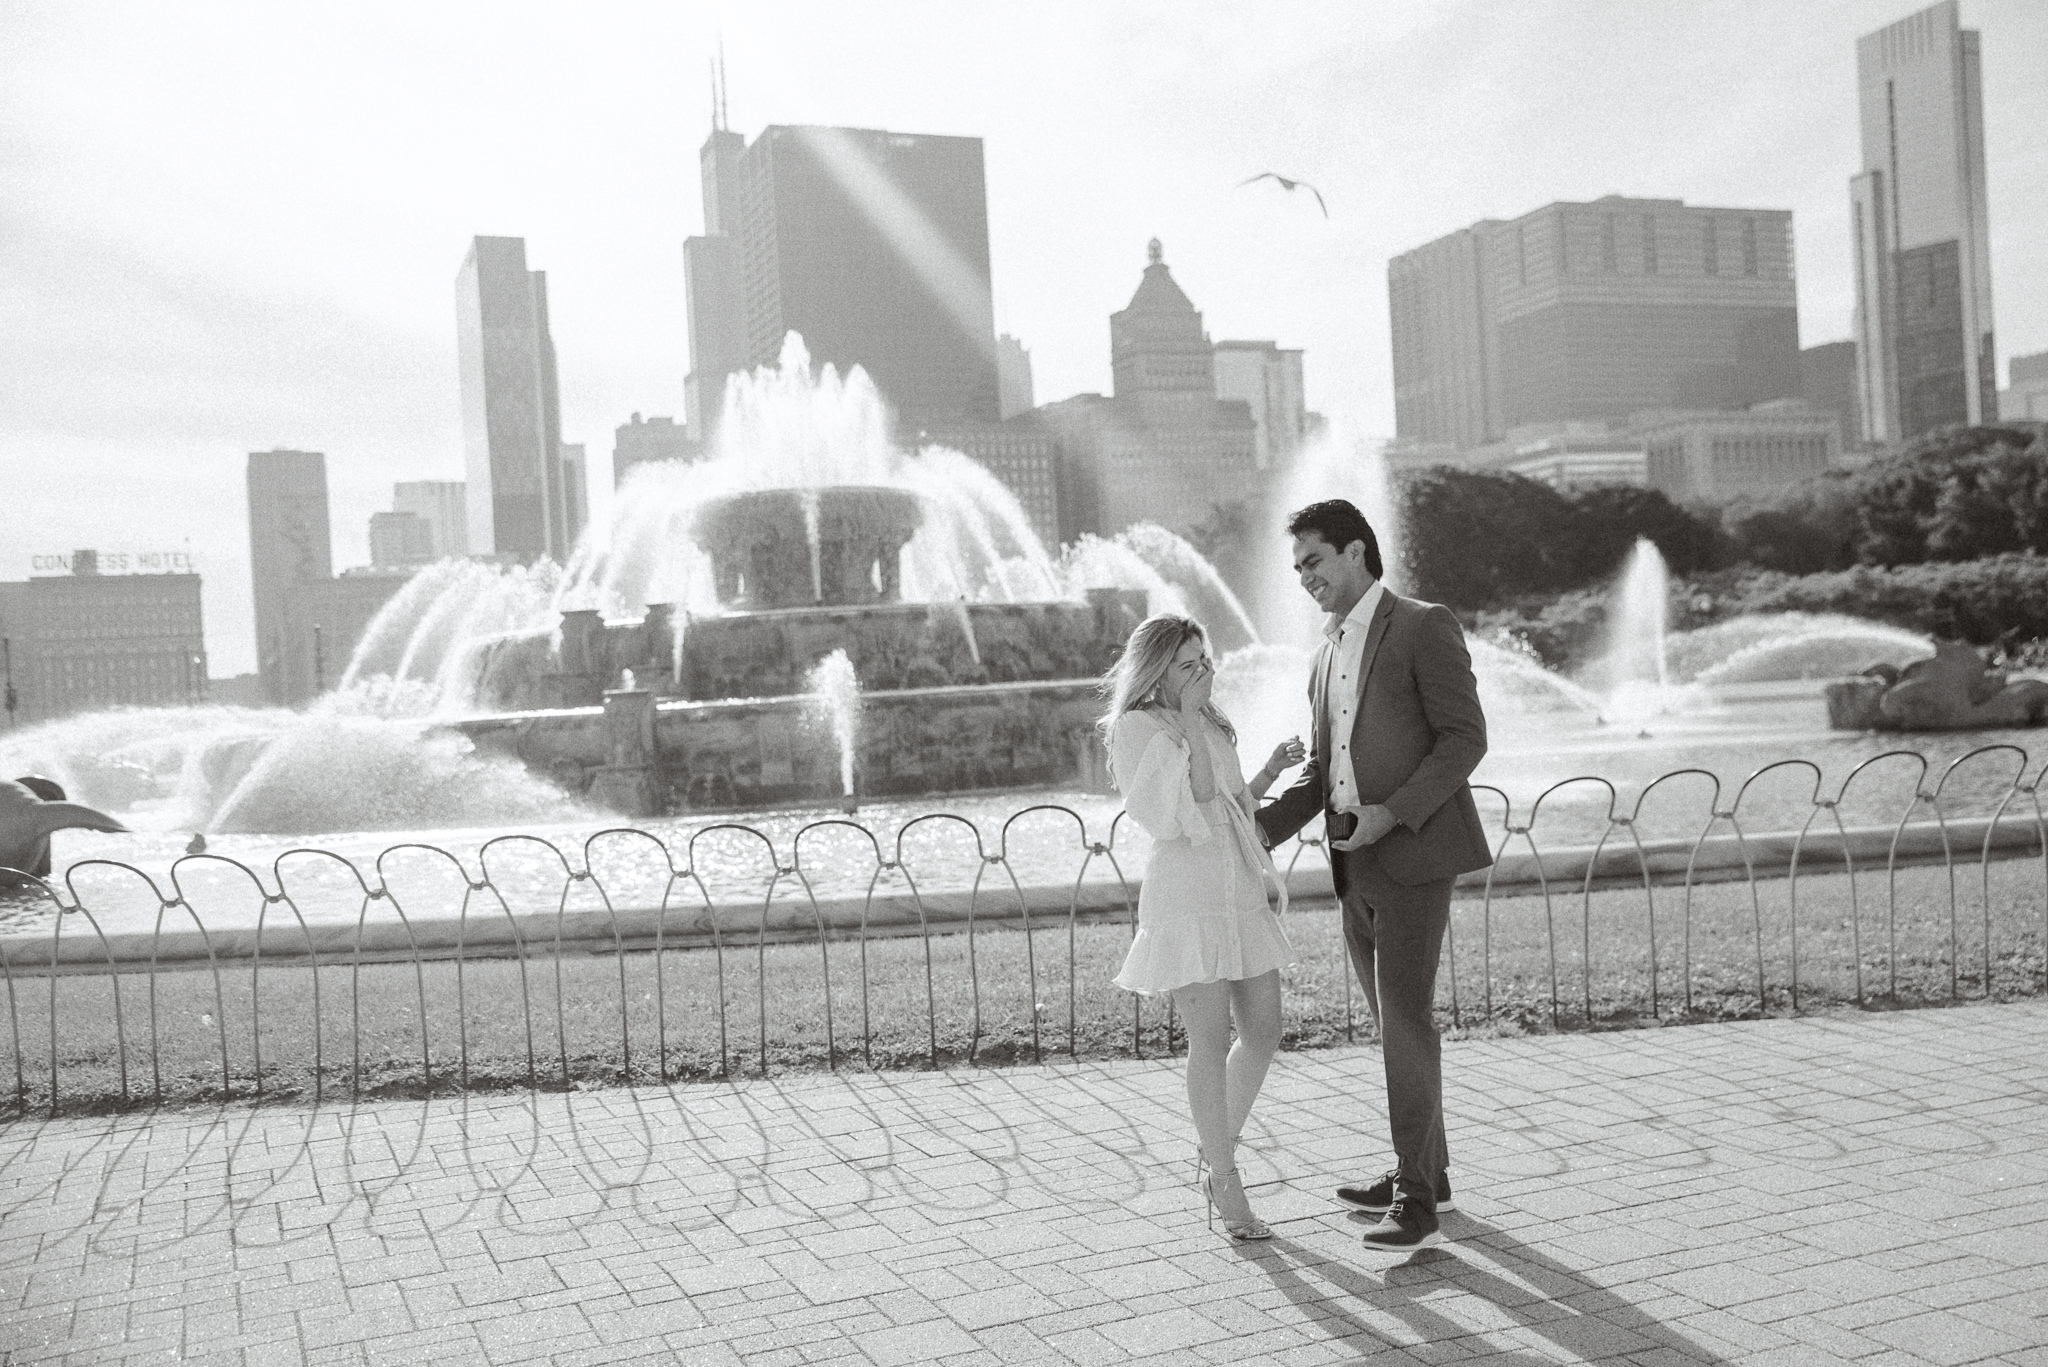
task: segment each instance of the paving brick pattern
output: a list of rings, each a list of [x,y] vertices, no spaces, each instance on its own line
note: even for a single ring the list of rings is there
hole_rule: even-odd
[[[1376,1052],[1360,1047],[1282,1057],[1248,1141],[1255,1200],[1280,1233],[1266,1246],[1234,1246],[1204,1226],[1174,1063],[1098,1063],[913,1075],[807,1076],[719,1085],[296,1108],[265,1106],[16,1124],[0,1130],[0,1357],[9,1362],[402,1363],[973,1364],[1637,1364],[2048,1365],[2048,1002],[1447,1045],[1457,1210],[1444,1221],[1454,1243],[1402,1259],[1369,1253],[1324,1193],[1336,1179],[1369,1174],[1384,1153]]]

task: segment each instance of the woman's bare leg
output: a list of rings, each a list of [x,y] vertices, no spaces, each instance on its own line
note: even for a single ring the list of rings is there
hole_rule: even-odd
[[[1189,1106],[1203,1154],[1212,1174],[1212,1191],[1218,1212],[1226,1220],[1238,1224],[1254,1218],[1235,1171],[1229,1066],[1234,1052],[1232,1042],[1232,1001],[1235,984],[1214,981],[1176,989],[1174,996],[1188,1039],[1186,1082]]]
[[[1229,1051],[1226,1067],[1229,1133],[1233,1142],[1242,1132],[1280,1044],[1283,1029],[1280,977],[1277,969],[1257,977],[1228,983],[1231,1010],[1235,1019],[1236,1041]]]

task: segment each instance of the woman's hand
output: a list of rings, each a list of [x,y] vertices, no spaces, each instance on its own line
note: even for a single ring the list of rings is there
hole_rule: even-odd
[[[1209,702],[1213,691],[1214,668],[1205,655],[1195,662],[1193,670],[1181,687],[1177,704],[1177,709],[1183,717],[1191,722]]]
[[[1299,736],[1289,738],[1276,746],[1263,769],[1276,778],[1287,770],[1303,762],[1307,751]]]
[[[1248,790],[1254,798],[1262,797],[1282,772],[1302,762],[1306,755],[1305,747],[1299,737],[1291,737],[1275,748],[1267,762],[1249,782]]]

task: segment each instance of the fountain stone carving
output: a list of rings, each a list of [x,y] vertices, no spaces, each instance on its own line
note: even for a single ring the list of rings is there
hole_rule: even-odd
[[[1920,731],[2021,727],[2048,724],[2048,680],[2009,677],[2005,671],[1990,668],[1982,654],[1964,641],[1937,641],[1935,655],[1897,667],[1886,664],[1874,666],[1855,678],[1830,684],[1825,692],[1830,723],[1834,729]]]

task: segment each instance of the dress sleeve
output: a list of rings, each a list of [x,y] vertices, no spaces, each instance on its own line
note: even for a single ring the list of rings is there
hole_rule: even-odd
[[[1192,795],[1188,749],[1177,735],[1143,715],[1129,712],[1115,722],[1111,734],[1112,769],[1130,817],[1155,841],[1185,839],[1194,844],[1205,843],[1211,835],[1209,824]]]

